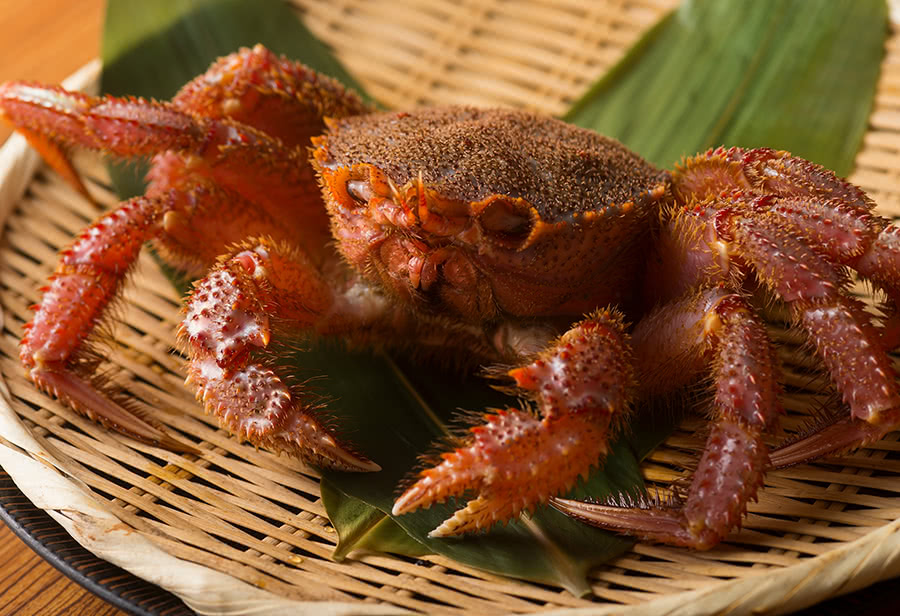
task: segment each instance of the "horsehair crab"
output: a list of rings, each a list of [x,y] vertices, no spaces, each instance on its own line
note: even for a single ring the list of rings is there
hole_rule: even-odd
[[[717,148],[687,159],[672,172],[660,171],[611,139],[526,111],[453,107],[376,113],[335,82],[258,46],[221,58],[168,102],[91,96],[33,84],[11,82],[0,87],[0,112],[75,186],[84,190],[65,153],[76,145],[123,157],[153,156],[147,192],[101,217],[64,250],[19,348],[30,380],[77,410],[134,437],[172,448],[179,442],[129,411],[92,371],[91,338],[147,239],[175,266],[201,278],[188,296],[178,336],[189,357],[187,380],[222,426],[253,443],[335,469],[370,472],[380,468],[340,437],[300,384],[287,385],[271,353],[293,331],[363,344],[399,344],[476,357],[478,364],[494,364],[524,401],[521,407],[487,411],[458,446],[415,477],[393,506],[396,515],[464,494],[475,497],[431,533],[441,537],[486,528],[561,494],[604,457],[608,440],[636,400],[669,396],[711,373],[713,422],[705,450],[683,498],[663,502],[582,504],[553,498],[554,506],[594,524],[650,540],[707,549],[740,522],[768,467],[793,464],[876,440],[900,424],[900,393],[886,350],[895,346],[898,328],[892,312],[878,324],[847,291],[850,268],[880,288],[895,308],[900,297],[900,233],[872,212],[873,203],[861,190],[813,163],[770,149]],[[756,284],[779,296],[810,340],[847,406],[845,416],[770,454],[764,442],[782,412],[775,350],[748,297]]]

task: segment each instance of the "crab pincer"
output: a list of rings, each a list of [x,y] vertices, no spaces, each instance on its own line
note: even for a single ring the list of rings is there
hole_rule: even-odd
[[[187,381],[196,388],[196,395],[229,431],[259,446],[294,455],[319,466],[348,471],[377,471],[381,468],[343,443],[317,414],[321,407],[299,386],[289,386],[282,371],[264,352],[272,340],[272,321],[278,319],[311,324],[330,307],[331,296],[328,288],[300,252],[262,240],[257,246],[238,249],[196,285],[187,304],[179,336],[190,357]]]
[[[565,333],[530,363],[509,372],[523,394],[533,400],[540,412],[538,417],[529,408],[497,410],[485,415],[483,424],[470,427],[466,444],[442,456],[443,462],[421,472],[417,481],[398,498],[392,510],[395,516],[472,491],[478,496],[430,533],[434,537],[454,535],[488,528],[497,522],[509,520],[546,502],[551,495],[566,491],[605,456],[612,426],[621,423],[628,411],[633,388],[629,347],[619,314],[598,311]]]

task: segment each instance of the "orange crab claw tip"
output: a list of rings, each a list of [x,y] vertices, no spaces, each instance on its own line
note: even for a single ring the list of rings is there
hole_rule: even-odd
[[[395,502],[392,508],[391,514],[397,516],[412,512],[426,504],[427,497],[425,488],[421,485],[423,481],[429,479],[425,477],[403,493]]]
[[[480,496],[467,502],[465,507],[454,512],[454,514],[445,520],[437,527],[427,534],[432,538],[443,538],[457,536],[490,528],[496,520],[497,502],[483,496]]]
[[[525,366],[513,369],[508,372],[508,375],[515,380],[518,387],[525,389],[532,389],[536,386],[537,382],[528,366]]]
[[[351,467],[348,469],[357,472],[377,472],[382,470],[382,467],[373,461],[363,457],[354,456],[348,453],[343,454],[340,461]]]
[[[444,538],[456,535],[457,533],[453,532],[446,520],[444,523],[429,532],[427,535],[430,538]]]

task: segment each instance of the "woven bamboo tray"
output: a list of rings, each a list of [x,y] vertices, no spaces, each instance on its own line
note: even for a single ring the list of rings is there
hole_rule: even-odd
[[[784,613],[900,573],[900,445],[895,434],[850,456],[772,473],[740,532],[707,553],[643,545],[591,574],[593,595],[579,599],[558,588],[518,582],[471,570],[438,556],[412,560],[363,553],[339,565],[328,559],[337,539],[319,499],[316,472],[301,463],[244,445],[215,427],[183,385],[182,358],[172,352],[180,298],[145,254],[123,304],[115,344],[104,369],[167,426],[196,442],[203,456],[180,455],[151,448],[105,431],[33,389],[17,363],[17,344],[40,286],[55,264],[56,251],[99,212],[41,165],[17,135],[0,152],[0,219],[6,223],[0,250],[0,300],[4,316],[0,343],[0,462],[33,503],[45,510],[93,553],[175,593],[199,613],[396,613],[408,610],[439,614],[532,612],[614,614]],[[370,92],[390,108],[435,103],[503,104],[561,113],[673,4],[674,0],[543,1],[462,0],[379,2],[360,0],[303,0],[295,3],[314,32],[329,43]],[[871,125],[852,180],[870,193],[885,216],[900,218],[900,37],[891,35]],[[803,392],[787,398],[787,430],[796,427],[817,403],[825,402],[820,383],[811,381],[797,336],[775,329],[788,383]],[[702,422],[690,419],[644,465],[647,478],[664,483],[685,475],[702,442],[694,435]],[[104,168],[96,157],[80,156],[76,163],[94,197],[107,208],[115,203]],[[99,65],[90,65],[67,82],[69,87],[96,88]]]

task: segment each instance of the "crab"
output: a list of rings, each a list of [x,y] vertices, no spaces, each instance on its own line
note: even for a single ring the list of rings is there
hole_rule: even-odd
[[[149,418],[142,418],[97,375],[92,340],[146,241],[178,269],[199,278],[186,300],[178,337],[188,357],[186,380],[221,426],[251,443],[328,468],[357,472],[378,471],[379,465],[349,444],[304,384],[293,383],[273,355],[287,336],[339,338],[354,346],[411,347],[488,369],[521,399],[516,407],[486,410],[454,447],[412,478],[392,508],[396,516],[459,496],[471,499],[431,533],[443,537],[485,529],[546,503],[592,524],[649,540],[702,549],[712,547],[737,526],[770,467],[794,464],[873,441],[900,425],[900,394],[888,352],[899,340],[895,307],[900,296],[900,232],[878,216],[865,192],[813,163],[772,149],[717,148],[686,159],[671,172],[658,169],[610,138],[522,110],[439,107],[403,112],[376,112],[336,82],[258,46],[221,58],[168,102],[87,95],[19,81],[0,86],[0,113],[75,187],[89,197],[68,158],[69,148],[82,147],[121,157],[153,156],[147,191],[97,219],[64,251],[20,344],[20,359],[34,385],[111,428],[165,448],[187,448]],[[705,379],[712,384],[709,437],[689,486],[675,499],[582,503],[558,497],[604,458],[609,444],[637,404],[671,396]],[[782,410],[775,350],[752,296],[761,288],[782,302],[807,337],[845,402],[839,416],[791,444],[768,451]],[[878,321],[848,291],[850,269],[883,291],[889,308]]]

